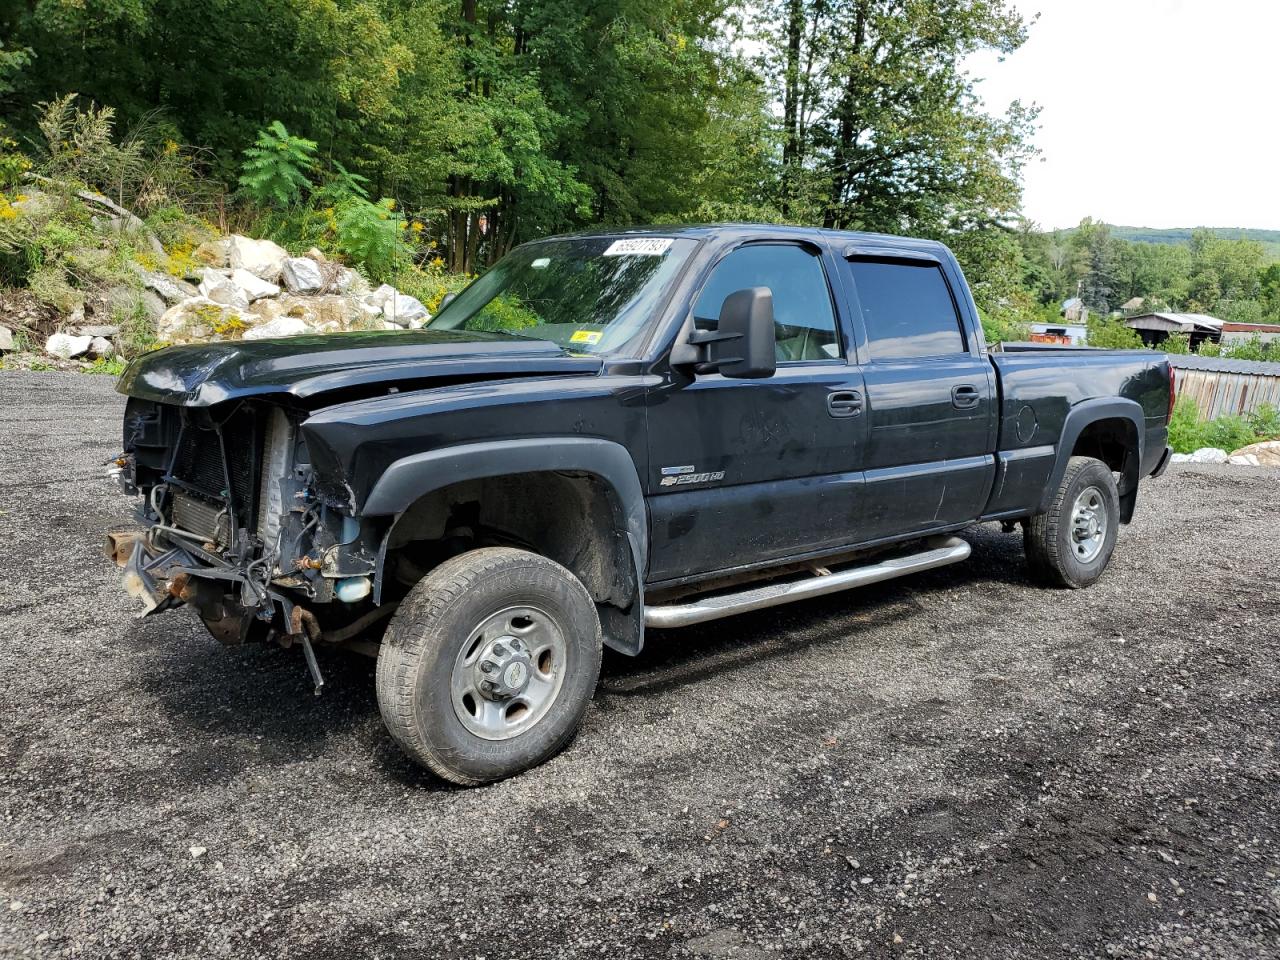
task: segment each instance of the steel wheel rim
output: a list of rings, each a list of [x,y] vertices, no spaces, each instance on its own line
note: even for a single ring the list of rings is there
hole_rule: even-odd
[[[1105,499],[1099,487],[1089,486],[1080,492],[1074,502],[1071,513],[1071,547],[1076,559],[1083,563],[1094,561],[1101,551],[1107,535],[1109,517]]]
[[[472,735],[497,742],[519,736],[537,724],[553,706],[562,688],[567,664],[568,647],[561,630],[544,610],[528,605],[514,605],[491,615],[475,626],[459,649],[451,675],[451,699],[457,719]]]

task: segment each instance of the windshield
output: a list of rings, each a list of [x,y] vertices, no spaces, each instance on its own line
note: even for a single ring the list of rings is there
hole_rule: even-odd
[[[633,236],[576,238],[533,243],[517,249],[473,283],[426,325],[429,329],[498,332],[551,341],[575,353],[611,353],[636,340],[654,314],[665,292],[697,242],[689,239]]]

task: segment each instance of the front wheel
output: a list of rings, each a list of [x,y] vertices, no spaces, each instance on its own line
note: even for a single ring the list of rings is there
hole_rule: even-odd
[[[412,588],[389,624],[377,661],[377,694],[384,722],[395,739],[410,756],[444,779],[463,785],[478,785],[515,775],[548,759],[572,741],[594,691],[601,663],[601,631],[594,604],[585,587],[570,571],[543,556],[508,548],[483,548],[457,556],[440,565]]]
[[[1054,585],[1076,589],[1089,586],[1102,575],[1113,553],[1119,526],[1119,497],[1112,470],[1100,460],[1086,457],[1072,457],[1047,512],[1031,518],[1024,528],[1024,547],[1031,570],[1037,578]]]

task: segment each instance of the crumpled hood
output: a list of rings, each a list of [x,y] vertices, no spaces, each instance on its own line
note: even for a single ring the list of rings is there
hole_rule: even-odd
[[[391,331],[302,336],[276,340],[234,341],[164,348],[134,360],[121,378],[117,390],[132,397],[191,406],[210,406],[231,399],[270,394],[286,394],[302,400],[335,391],[375,384],[478,377],[597,373],[602,367],[597,357],[576,356],[547,341],[471,331],[424,331]]]

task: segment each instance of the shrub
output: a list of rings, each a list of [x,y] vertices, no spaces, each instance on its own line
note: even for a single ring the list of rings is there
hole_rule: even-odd
[[[1180,333],[1171,333],[1158,347],[1167,354],[1184,355],[1191,354],[1190,339],[1188,334]]]
[[[1090,316],[1087,322],[1086,338],[1088,346],[1112,349],[1141,349],[1143,345],[1141,339],[1134,330],[1126,326],[1120,320],[1101,316]]]
[[[406,239],[406,221],[396,213],[394,200],[384,198],[375,203],[352,196],[335,210],[336,245],[341,252],[363,268],[370,277],[377,280],[384,280],[394,272],[400,263],[412,261],[413,249]]]
[[[13,139],[0,135],[0,190],[17,188],[24,174],[32,168],[32,162],[28,157],[17,149],[18,145]]]
[[[413,264],[408,264],[398,269],[389,281],[399,290],[419,300],[433,315],[438,312],[441,301],[446,294],[459,292],[469,284],[473,278],[469,275],[446,273],[437,266],[429,265],[424,267]]]
[[[314,156],[317,146],[316,142],[289,134],[283,123],[277,120],[260,132],[254,145],[244,151],[245,159],[239,179],[239,183],[245,195],[254,202],[265,205],[276,204],[284,207],[299,198],[304,190],[310,188],[310,182],[307,175],[315,168]]]
[[[1195,402],[1189,397],[1180,397],[1176,402],[1169,424],[1168,441],[1175,451],[1181,453],[1190,453],[1207,444],[1202,443],[1202,425]]]
[[[1272,407],[1264,406],[1248,417],[1237,415],[1223,415],[1211,421],[1201,421],[1195,402],[1189,397],[1181,397],[1176,403],[1169,425],[1169,443],[1177,453],[1190,453],[1204,447],[1215,447],[1230,452],[1275,434],[1280,436],[1280,414]]]
[[[1268,440],[1280,439],[1280,411],[1275,406],[1268,404],[1263,404],[1248,417],[1250,427],[1259,438]]]
[[[1243,446],[1256,442],[1258,438],[1247,419],[1240,415],[1231,414],[1221,416],[1205,424],[1203,431],[1204,445],[1223,449],[1228,453]]]
[[[127,366],[127,360],[117,356],[96,358],[85,367],[85,372],[90,374],[107,375],[118,377],[123,373]]]
[[[1030,326],[1009,311],[989,311],[980,309],[979,313],[985,341],[992,346],[999,343],[1025,341],[1030,337]]]

